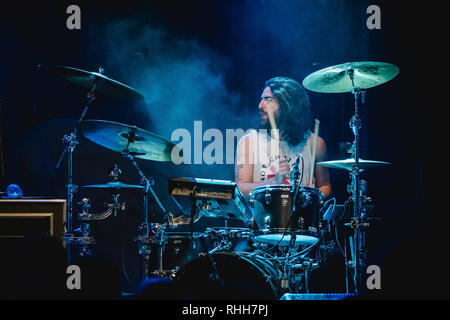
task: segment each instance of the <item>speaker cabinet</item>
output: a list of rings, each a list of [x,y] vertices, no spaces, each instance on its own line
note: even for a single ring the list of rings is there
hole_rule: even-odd
[[[66,214],[66,200],[56,199],[43,199],[24,198],[20,199],[0,199],[0,299],[7,299],[14,298],[17,290],[16,275],[17,267],[15,258],[16,249],[20,247],[21,240],[30,235],[47,235],[52,236],[64,245],[62,238],[65,232]],[[49,259],[43,253],[42,259]],[[30,261],[30,266],[34,265],[35,261]],[[39,255],[40,251],[35,254]]]
[[[0,239],[14,239],[37,233],[50,235],[61,241],[65,232],[66,216],[66,199],[0,199]]]

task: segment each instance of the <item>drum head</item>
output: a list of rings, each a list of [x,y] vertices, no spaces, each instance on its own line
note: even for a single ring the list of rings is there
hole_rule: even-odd
[[[285,246],[289,246],[291,239],[291,235],[286,233],[283,237],[283,234],[265,234],[267,235],[262,235],[254,237],[252,241],[259,243],[263,243],[272,245]],[[319,239],[315,237],[301,234],[297,234],[295,242],[294,247],[311,245],[317,242]]]
[[[183,267],[175,276],[175,280],[182,290],[185,295],[192,299],[279,299],[281,295],[281,290],[278,281],[280,274],[271,263],[256,257],[250,257],[249,253],[242,252],[238,253],[216,253],[209,256],[204,256],[192,261]],[[210,257],[215,261],[216,270],[214,270]]]
[[[288,192],[292,191],[292,185],[276,184],[274,185],[268,185],[256,187],[252,190],[252,193],[253,195],[261,192],[266,192],[266,190],[271,191],[288,191]]]

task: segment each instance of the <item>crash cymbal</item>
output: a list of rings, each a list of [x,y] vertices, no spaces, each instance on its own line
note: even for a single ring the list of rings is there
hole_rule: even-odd
[[[353,158],[349,158],[350,159],[318,162],[317,165],[321,165],[322,166],[331,168],[344,169],[352,172],[355,161]],[[369,160],[359,159],[358,164],[360,169],[366,170],[369,169],[377,168],[385,166],[390,165],[390,163],[382,161]]]
[[[380,85],[392,79],[397,76],[399,72],[399,68],[394,65],[388,63],[380,62],[364,61],[366,62],[350,62],[329,67],[319,70],[307,76],[303,81],[303,86],[312,91],[326,93],[332,93],[351,92],[353,88],[358,89],[366,89]],[[350,76],[350,74],[353,74],[353,86]]]
[[[171,161],[171,154],[173,149],[176,148],[176,152],[181,155],[181,150],[174,144],[155,134],[136,127],[115,122],[103,120],[86,120],[81,122],[79,127],[84,136],[95,143],[114,151],[121,152],[127,151],[131,155],[137,158],[149,160],[162,161]]]
[[[125,184],[119,181],[113,181],[115,182],[110,182],[105,184],[101,184],[89,185],[82,186],[80,187],[87,188],[95,188],[114,189],[143,189],[143,186],[139,185],[131,185]]]
[[[70,67],[58,65],[54,66],[48,66],[38,65],[39,68],[46,70],[69,81],[85,88],[92,89],[92,88],[96,80],[96,86],[94,92],[100,92],[117,98],[130,99],[143,99],[144,97],[140,92],[124,84],[109,78],[102,74],[97,72],[90,72]]]

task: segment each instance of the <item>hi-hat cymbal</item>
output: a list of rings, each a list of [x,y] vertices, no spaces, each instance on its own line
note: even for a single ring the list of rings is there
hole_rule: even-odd
[[[97,144],[114,151],[121,152],[126,152],[137,158],[158,161],[171,161],[172,150],[181,156],[181,150],[173,143],[155,134],[139,128],[115,122],[103,120],[86,120],[81,122],[79,128],[85,137]]]
[[[326,93],[333,93],[350,92],[354,89],[366,89],[380,85],[396,77],[399,72],[399,68],[392,64],[381,62],[364,61],[366,62],[350,62],[325,68],[308,75],[303,81],[303,86],[312,91]],[[352,83],[350,75],[353,75],[353,83]]]
[[[48,66],[38,65],[38,67],[48,71],[69,81],[85,88],[92,89],[92,88],[96,80],[96,86],[94,92],[100,92],[117,98],[130,99],[143,99],[144,97],[141,93],[129,86],[109,78],[102,74],[97,72],[90,72],[70,67],[58,65],[54,66]]]
[[[348,158],[350,159],[318,162],[317,165],[320,165],[326,167],[332,168],[343,169],[350,171],[352,171],[355,164],[355,160],[352,158]],[[370,160],[359,159],[358,164],[359,168],[364,170],[382,167],[386,166],[391,164],[389,162]]]
[[[113,181],[115,182],[110,182],[105,184],[85,185],[80,187],[87,188],[95,188],[114,189],[143,189],[143,186],[139,185],[133,185],[125,184],[119,181]]]

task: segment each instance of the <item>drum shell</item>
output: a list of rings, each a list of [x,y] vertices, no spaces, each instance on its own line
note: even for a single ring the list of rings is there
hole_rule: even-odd
[[[289,222],[292,209],[292,201],[291,186],[267,186],[265,187],[259,187],[253,190],[251,197],[251,201],[254,209],[254,220],[258,228],[258,229],[273,228],[282,228],[287,226]]]
[[[293,206],[293,199],[292,186],[282,185],[272,185],[255,188],[252,192],[251,201],[254,210],[254,218],[257,229],[262,230],[267,229],[274,230],[278,233],[284,231],[287,227],[314,233],[318,233],[320,226],[320,205],[323,195],[319,189],[309,187],[301,186],[297,194],[295,208],[294,212],[292,212]]]
[[[150,270],[153,271],[160,270],[169,271],[184,266],[189,262],[199,257],[199,253],[204,253],[208,250],[203,245],[200,238],[203,234],[196,232],[192,234],[189,232],[166,232],[164,235],[164,243],[162,249],[162,267],[160,266],[161,260],[161,248],[158,243],[158,240],[153,242],[150,257]]]

